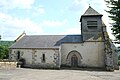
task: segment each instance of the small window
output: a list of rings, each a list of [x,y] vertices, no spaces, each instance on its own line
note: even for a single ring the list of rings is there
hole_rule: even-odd
[[[92,30],[96,30],[97,28],[97,21],[87,21],[87,25],[88,29]]]
[[[42,62],[45,63],[45,54],[42,54]]]
[[[20,57],[20,51],[18,51],[17,54],[17,58],[19,61]]]

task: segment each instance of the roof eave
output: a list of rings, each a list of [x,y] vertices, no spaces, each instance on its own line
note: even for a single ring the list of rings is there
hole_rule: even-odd
[[[8,48],[11,49],[59,49],[59,47],[54,47],[56,48],[53,47],[49,47],[51,48]]]
[[[80,19],[80,23],[82,21],[82,17],[98,17],[98,16],[102,17],[104,15],[100,14],[102,15],[82,15]]]

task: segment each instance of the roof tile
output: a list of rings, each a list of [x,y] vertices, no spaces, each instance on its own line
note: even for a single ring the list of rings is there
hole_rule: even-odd
[[[73,42],[73,43],[78,42],[82,42],[81,35],[33,35],[29,36],[31,35],[26,36],[28,35],[25,36],[17,42],[13,44],[10,48],[58,48],[62,43],[66,43]]]

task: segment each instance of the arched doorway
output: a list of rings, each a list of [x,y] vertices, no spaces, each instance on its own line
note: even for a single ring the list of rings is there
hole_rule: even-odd
[[[78,65],[78,59],[76,55],[74,54],[71,58],[71,66],[73,67],[77,67]]]
[[[81,65],[81,61],[82,57],[80,53],[79,52],[74,50],[74,51],[69,52],[69,53],[66,60],[67,61],[67,65],[72,67],[76,67]]]

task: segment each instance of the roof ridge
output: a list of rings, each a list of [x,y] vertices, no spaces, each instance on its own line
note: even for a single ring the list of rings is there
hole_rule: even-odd
[[[82,35],[80,34],[69,34],[67,35],[24,35],[27,36],[71,36],[74,35],[72,36],[78,35]]]

